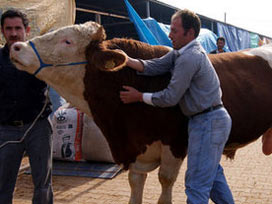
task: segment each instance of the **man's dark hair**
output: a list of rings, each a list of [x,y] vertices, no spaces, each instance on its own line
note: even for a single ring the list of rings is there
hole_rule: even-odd
[[[4,20],[7,18],[13,18],[18,17],[22,19],[23,24],[25,28],[27,28],[29,24],[29,20],[27,19],[27,15],[20,11],[16,9],[10,9],[6,11],[2,14],[1,19],[1,26],[2,28],[4,24]]]
[[[194,36],[196,37],[194,38],[198,37],[200,31],[201,23],[199,16],[197,15],[193,12],[189,10],[185,9],[184,10],[180,10],[175,13],[172,17],[172,20],[177,17],[179,17],[181,18],[183,27],[185,31],[185,35],[187,33],[189,29],[193,28],[195,32]]]
[[[225,44],[225,38],[223,37],[218,37],[217,39],[217,43],[219,41],[223,41]]]

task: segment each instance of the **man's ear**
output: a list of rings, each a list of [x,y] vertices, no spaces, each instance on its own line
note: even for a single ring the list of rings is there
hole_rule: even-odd
[[[190,28],[188,32],[190,36],[193,36],[191,37],[195,38],[195,30],[192,28]]]
[[[29,35],[31,29],[30,26],[27,26],[26,29],[26,35]]]

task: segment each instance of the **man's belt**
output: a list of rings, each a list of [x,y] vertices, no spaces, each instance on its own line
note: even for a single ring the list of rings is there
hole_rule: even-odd
[[[217,104],[219,105],[212,106],[202,111],[192,115],[191,114],[190,118],[196,117],[195,116],[210,112],[211,111],[218,109],[223,107],[223,104]]]

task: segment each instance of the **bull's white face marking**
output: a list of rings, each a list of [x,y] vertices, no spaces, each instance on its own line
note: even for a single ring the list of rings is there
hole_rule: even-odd
[[[261,57],[268,62],[271,68],[272,68],[272,43],[269,44],[265,45],[263,45],[263,46],[248,50],[243,52],[245,54],[253,56],[257,56]]]
[[[57,30],[35,38],[31,40],[36,47],[38,52],[41,57],[43,62],[47,64],[54,64],[52,65],[60,64],[85,60],[85,49],[88,44],[92,39],[92,37],[97,31],[100,26],[93,22],[91,23],[89,22],[85,24],[69,26],[61,28]],[[19,42],[12,46],[11,53],[11,58],[19,69],[24,70],[30,73],[34,73],[33,70],[39,68],[39,61],[31,46],[26,42]]]
[[[88,22],[84,24],[68,26],[49,33],[42,36],[36,37],[31,40],[35,46],[42,60],[46,64],[53,64],[53,65],[86,61],[85,52],[86,47],[96,33],[100,26],[94,22]],[[57,67],[53,66],[47,67],[43,69],[37,74],[37,78],[41,79],[51,86],[70,103],[76,106],[86,113],[90,115],[90,110],[87,103],[84,99],[83,92],[84,94],[84,87],[83,80],[85,73],[85,65],[63,66]],[[13,45],[11,49],[10,54],[12,60],[18,69],[28,72],[32,74],[40,67],[40,61],[32,48],[28,42],[18,42]]]

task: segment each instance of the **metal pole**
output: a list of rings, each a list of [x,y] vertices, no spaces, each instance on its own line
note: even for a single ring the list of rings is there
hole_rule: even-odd
[[[214,33],[214,21],[211,21],[211,29]]]
[[[99,24],[101,24],[101,15],[99,14],[95,14],[95,21]]]
[[[147,0],[146,3],[146,13],[148,19],[150,16],[150,4],[149,0]]]

